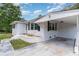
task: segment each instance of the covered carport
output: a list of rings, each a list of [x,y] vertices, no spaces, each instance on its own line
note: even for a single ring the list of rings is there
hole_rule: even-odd
[[[50,13],[47,15],[41,18],[34,22],[37,23],[41,26],[40,27],[41,33],[43,37],[43,39],[47,39],[46,38],[48,39],[48,34],[47,36],[48,32],[46,29],[48,29],[46,27],[47,23],[45,22],[52,21],[57,21],[58,27],[58,31],[57,29],[56,33],[57,31],[56,36],[60,37],[64,37],[74,39],[74,44],[73,48],[74,46],[74,51],[75,53],[79,53],[79,10],[68,10],[70,11],[66,11],[54,12]]]

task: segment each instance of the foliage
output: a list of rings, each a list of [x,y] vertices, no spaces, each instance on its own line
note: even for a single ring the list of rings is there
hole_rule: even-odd
[[[10,41],[14,49],[18,49],[28,46],[32,45],[32,43],[26,42],[20,39],[14,39]]]
[[[79,3],[77,3],[69,7],[64,8],[64,10],[68,10],[79,9]]]
[[[29,34],[26,35],[32,37],[35,35]]]
[[[79,9],[79,3],[76,4],[70,8],[68,8],[72,10],[75,9]]]
[[[6,34],[5,32],[4,34],[0,34],[0,40],[6,39],[11,37],[11,34],[9,33]]]
[[[3,3],[1,7],[0,5],[0,31],[9,32],[11,32],[11,27],[10,23],[16,20],[20,20],[21,13],[20,10],[19,6],[14,6],[14,4],[10,3]]]

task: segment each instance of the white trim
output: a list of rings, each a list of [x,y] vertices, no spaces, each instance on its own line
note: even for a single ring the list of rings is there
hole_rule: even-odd
[[[71,10],[65,11],[56,12],[48,13],[52,16],[49,18],[49,15],[47,15],[41,18],[36,21],[35,22],[35,23],[39,23],[49,21],[59,19],[71,16],[75,16],[79,14],[79,9],[75,10]]]
[[[76,39],[75,47],[74,48],[75,54],[79,54],[79,45],[78,40],[79,42],[79,36],[78,38],[79,34],[79,17],[78,15],[76,20],[77,20],[76,26],[77,28]]]
[[[30,31],[31,29],[31,22],[30,24]]]

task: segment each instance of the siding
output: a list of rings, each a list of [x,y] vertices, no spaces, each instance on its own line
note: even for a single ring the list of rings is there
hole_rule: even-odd
[[[22,24],[18,23],[14,26],[16,27],[12,29],[12,34],[15,35],[21,35],[25,33],[26,33],[26,24]]]
[[[76,29],[76,25],[75,24],[71,24],[63,23],[64,24],[59,24],[58,37],[63,37],[75,39],[76,38],[76,34],[77,30]]]
[[[58,23],[58,27],[57,31],[52,31],[54,30],[48,31],[47,29],[48,25],[47,27],[47,22],[42,23],[38,24],[40,25],[40,30],[41,28],[40,33],[43,41],[52,39],[56,37],[62,37],[74,39],[76,38],[76,31],[77,33],[76,29],[76,25],[74,24],[70,24],[64,23],[62,24]],[[51,39],[50,37],[51,35]]]

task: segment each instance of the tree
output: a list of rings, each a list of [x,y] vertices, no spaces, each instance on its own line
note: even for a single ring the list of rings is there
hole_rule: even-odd
[[[21,16],[20,7],[18,6],[13,5],[15,4],[9,3],[3,3],[1,7],[0,5],[0,30],[1,30],[5,32],[11,32],[11,27],[10,23],[17,20],[21,20]]]
[[[79,9],[79,3],[76,3],[72,5],[72,6],[64,8],[63,10],[68,10]]]
[[[75,9],[79,9],[79,3],[75,3],[77,4],[73,4],[75,5],[70,8],[68,8],[72,10]]]

